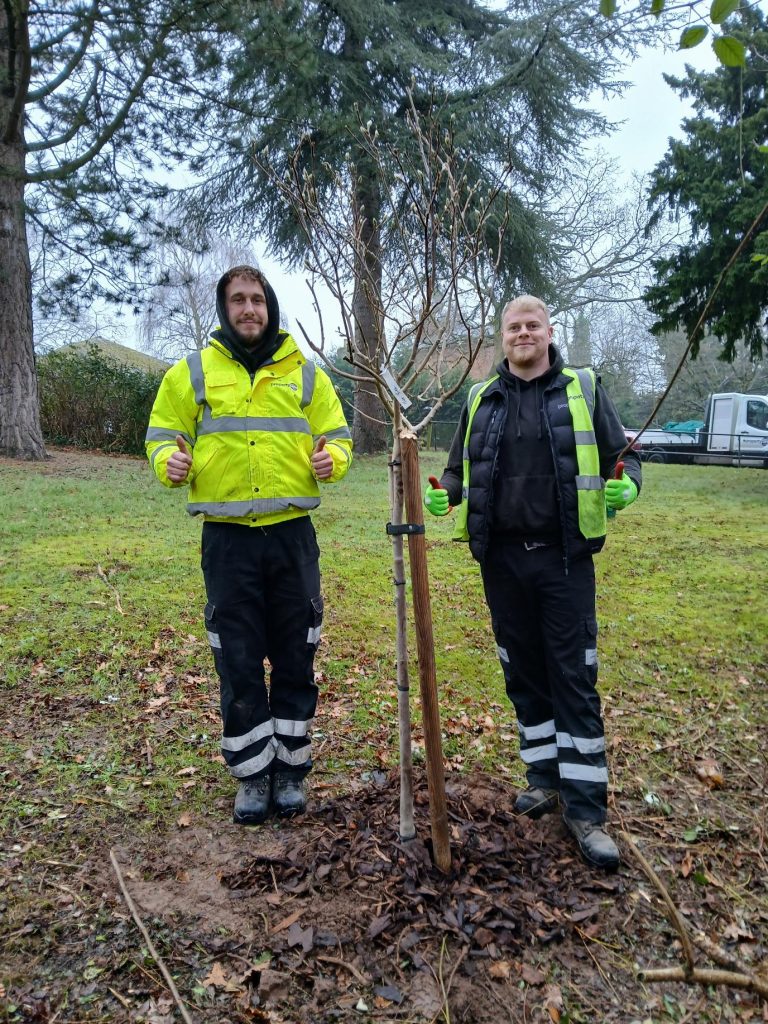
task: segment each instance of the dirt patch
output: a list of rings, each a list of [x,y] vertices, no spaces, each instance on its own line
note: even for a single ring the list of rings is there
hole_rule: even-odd
[[[88,478],[103,472],[104,460],[116,460],[141,463],[145,461],[142,456],[138,456],[61,446],[47,445],[46,449],[48,456],[46,460],[33,462],[35,474]],[[29,464],[21,460],[0,456],[0,471],[4,468],[18,468]]]
[[[572,1021],[763,1020],[756,996],[722,989],[708,995],[676,983],[653,989],[636,980],[636,962],[666,967],[680,963],[679,943],[655,893],[624,848],[627,863],[612,876],[591,869],[580,860],[557,815],[534,823],[513,813],[514,788],[482,773],[448,777],[447,787],[453,863],[445,876],[431,862],[425,782],[420,779],[417,802],[418,839],[404,844],[397,835],[397,778],[376,772],[369,784],[330,798],[314,794],[308,815],[247,830],[225,822],[175,831],[114,847],[127,889],[196,1022],[268,1021],[277,1024],[389,1021],[428,1022]],[[99,850],[62,886],[58,906],[14,938],[28,955],[37,936],[37,979],[10,993],[26,1014],[10,1021],[140,1021],[163,1024],[179,1019],[153,959],[139,952],[143,944],[104,850]],[[711,887],[700,901],[682,905],[689,924],[721,939],[731,927],[731,949],[759,961],[766,953],[755,928],[734,929],[729,894]],[[77,1014],[58,1014],[63,1005],[80,1006]],[[53,928],[59,944],[43,941]]]

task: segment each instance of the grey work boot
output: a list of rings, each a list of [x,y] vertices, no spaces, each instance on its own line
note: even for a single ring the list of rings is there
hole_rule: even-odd
[[[563,819],[567,828],[576,839],[581,852],[585,860],[595,866],[610,870],[614,870],[619,867],[620,857],[617,846],[607,833],[603,823],[568,818],[564,814]]]
[[[557,790],[533,786],[530,786],[519,794],[514,805],[517,812],[533,819],[537,819],[556,810],[559,804],[559,794]]]
[[[271,781],[268,775],[241,782],[235,799],[233,820],[235,824],[246,825],[257,825],[263,823],[269,815],[271,796]]]
[[[304,779],[286,773],[276,772],[273,777],[272,792],[274,807],[277,814],[282,817],[288,817],[303,813],[306,808],[306,796]]]

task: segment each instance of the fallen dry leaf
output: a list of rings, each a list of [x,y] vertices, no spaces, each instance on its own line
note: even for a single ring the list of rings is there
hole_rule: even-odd
[[[529,984],[535,986],[542,985],[546,979],[544,974],[536,968],[528,964],[523,963],[522,967],[521,974],[524,981]]]
[[[153,699],[148,702],[147,707],[150,710],[156,710],[162,707],[170,702],[170,697],[164,696]]]
[[[182,828],[190,827],[191,823],[191,816],[189,812],[183,812],[177,820],[177,825]]]
[[[201,982],[204,986],[209,987],[224,988],[229,981],[223,967],[219,962],[215,962],[208,976]]]
[[[698,778],[704,782],[708,786],[713,789],[720,788],[724,785],[724,779],[721,771],[717,763],[711,759],[705,759],[698,762],[695,767],[695,771]]]
[[[299,909],[275,925],[271,930],[272,934],[288,928],[298,920],[304,911],[303,909]]]
[[[689,877],[694,867],[693,857],[690,851],[687,851],[681,864],[681,873],[684,878]]]
[[[502,960],[492,963],[488,972],[490,976],[501,980],[505,980],[509,978],[512,970],[512,962],[505,960]]]

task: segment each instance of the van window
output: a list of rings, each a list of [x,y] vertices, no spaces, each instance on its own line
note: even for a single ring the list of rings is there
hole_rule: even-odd
[[[762,430],[768,430],[768,403],[761,401],[748,401],[747,405],[746,418],[747,425],[754,428]]]

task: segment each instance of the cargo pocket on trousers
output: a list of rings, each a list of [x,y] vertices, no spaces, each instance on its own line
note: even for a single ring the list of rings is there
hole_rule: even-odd
[[[208,642],[214,653],[221,650],[221,643],[216,620],[216,610],[214,604],[208,603],[205,607],[204,613],[205,625]]]
[[[597,620],[592,618],[585,619],[585,636],[584,655],[585,671],[587,679],[594,685],[596,684],[598,671],[598,662],[597,643],[598,629]]]
[[[312,617],[310,626],[307,637],[307,643],[312,646],[317,647],[320,639],[323,616],[324,604],[322,594],[316,597],[311,599]]]

